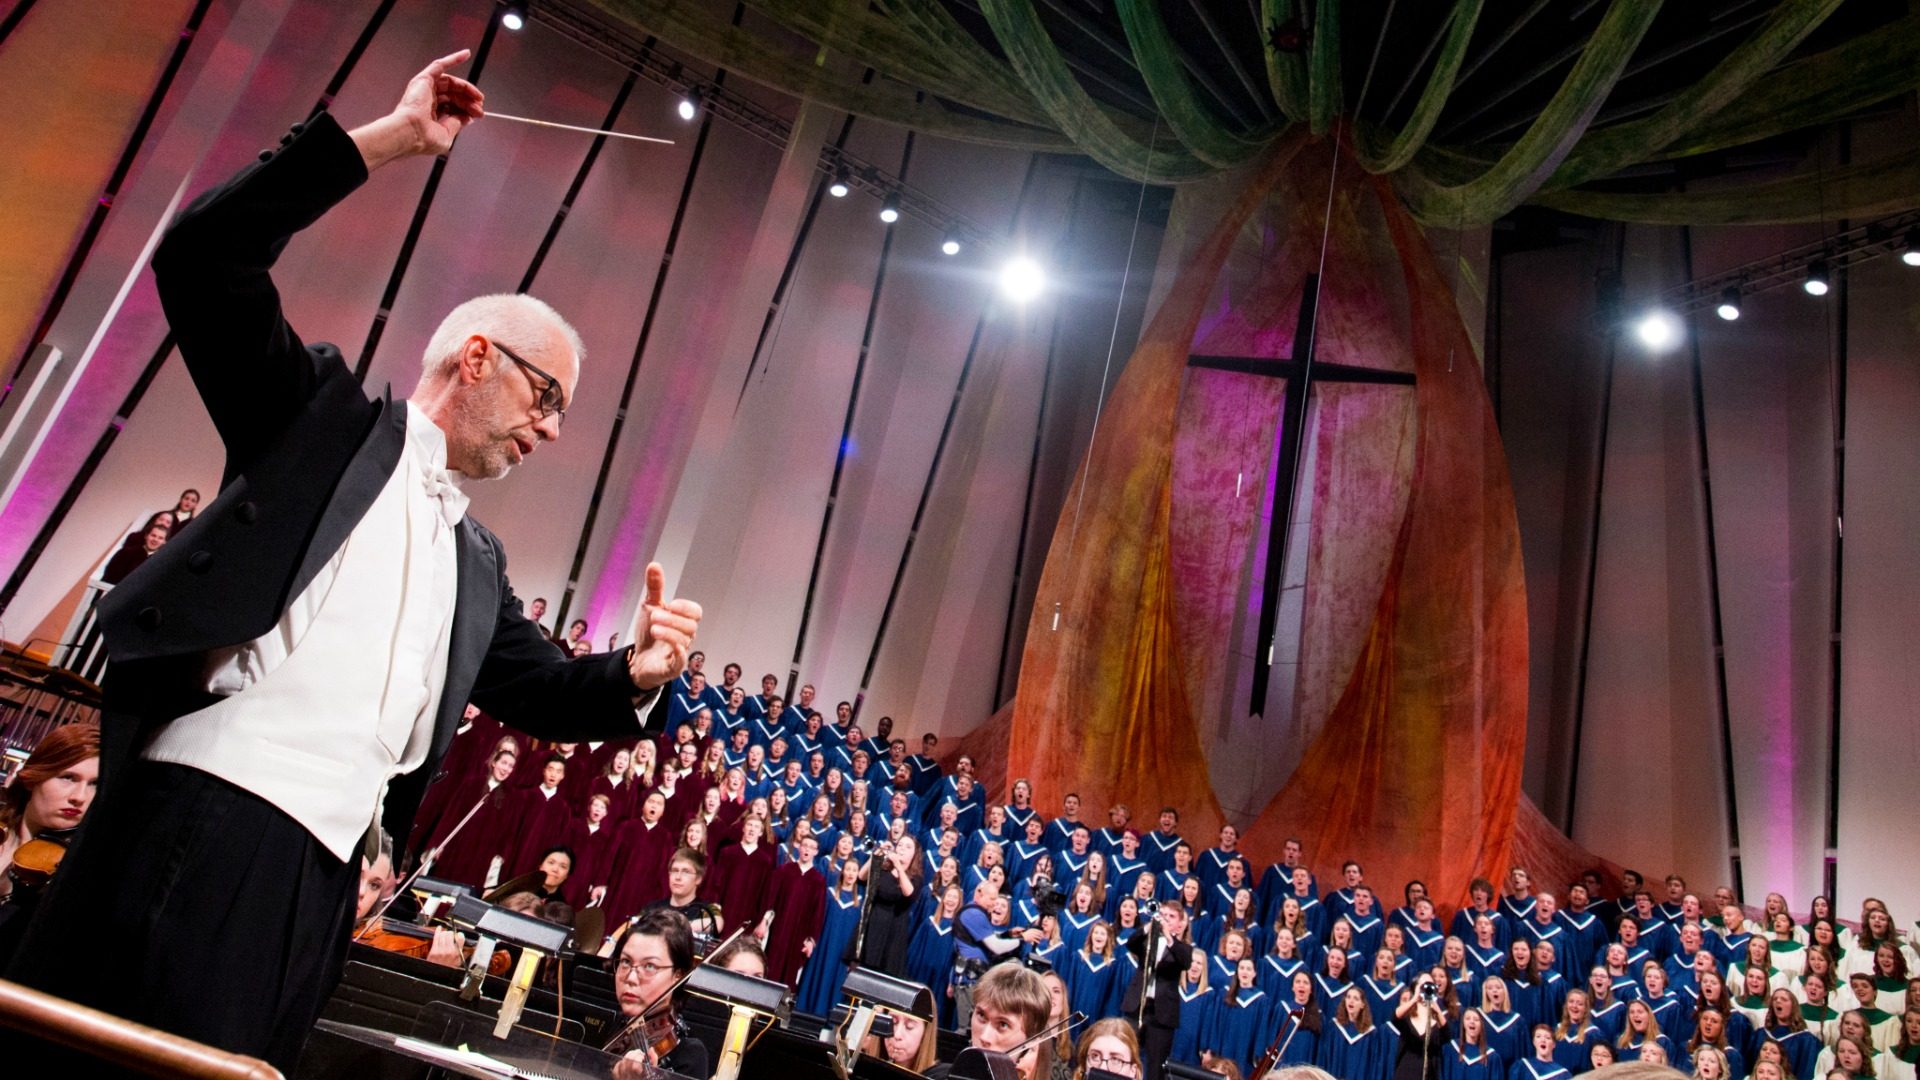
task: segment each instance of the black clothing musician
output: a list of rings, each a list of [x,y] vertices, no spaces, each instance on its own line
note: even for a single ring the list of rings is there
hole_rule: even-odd
[[[616,947],[615,986],[620,1011],[632,1026],[619,1032],[606,1048],[607,1052],[624,1055],[613,1071],[615,1080],[649,1080],[651,1067],[702,1079],[709,1075],[709,1055],[704,1045],[687,1034],[675,1013],[676,1003],[660,1001],[694,966],[692,931],[684,917],[664,908],[653,908],[638,915]]]
[[[1125,945],[1137,964],[1122,1001],[1123,1016],[1138,1024],[1147,1080],[1158,1080],[1168,1056],[1180,1018],[1179,982],[1192,960],[1192,946],[1181,939],[1187,927],[1187,913],[1179,900],[1164,901],[1147,932],[1134,934]]]
[[[657,689],[681,671],[700,613],[692,602],[663,600],[663,571],[648,567],[645,600],[624,652],[568,658],[520,611],[498,539],[466,514],[462,482],[499,476],[558,432],[579,376],[579,337],[547,306],[526,296],[484,297],[456,307],[429,343],[419,383],[407,402],[365,393],[333,345],[305,345],[285,319],[269,271],[287,241],[364,183],[370,170],[405,157],[448,153],[458,132],[483,115],[480,91],[447,71],[467,58],[465,50],[435,61],[410,81],[393,113],[348,133],[324,113],[295,128],[279,148],[197,200],[172,226],[152,259],[160,296],[189,372],[227,450],[219,497],[101,601],[100,618],[111,660],[105,683],[101,796],[8,974],[23,983],[290,1069],[340,973],[364,841],[382,815],[390,835],[402,837],[469,701],[534,736],[561,741],[635,737]],[[0,1050],[15,1067],[46,1047]]]

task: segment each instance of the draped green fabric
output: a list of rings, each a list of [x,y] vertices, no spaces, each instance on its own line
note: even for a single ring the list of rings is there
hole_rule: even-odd
[[[1263,52],[1270,90],[1276,105],[1284,116],[1297,121],[1307,119],[1308,76],[1305,58],[1300,53],[1279,51],[1274,40],[1274,31],[1293,18],[1292,0],[1261,0],[1261,29],[1263,40]]]
[[[1317,0],[1317,15],[1314,27],[1309,74],[1309,120],[1312,133],[1319,136],[1331,130],[1335,118],[1343,104],[1342,72],[1340,51],[1341,21],[1339,0]]]
[[[1370,173],[1389,173],[1404,167],[1421,150],[1448,101],[1485,0],[1455,0],[1445,38],[1428,81],[1405,126],[1381,146],[1383,137],[1377,130],[1361,129],[1355,140],[1355,156]]]
[[[914,91],[897,87],[863,86],[841,80],[825,69],[793,58],[786,50],[755,35],[751,30],[733,26],[709,8],[668,0],[592,0],[597,6],[624,22],[644,30],[705,61],[798,98],[866,117],[953,139],[1042,152],[1072,151],[1074,143],[1057,132],[954,112],[931,100],[917,100]]]
[[[1707,75],[1651,116],[1596,132],[1584,139],[1544,186],[1550,189],[1567,188],[1607,175],[1632,162],[1647,159],[1743,96],[1841,5],[1842,0],[1784,0],[1758,32],[1741,44]]]
[[[1172,133],[1201,161],[1218,168],[1229,168],[1245,162],[1262,149],[1272,132],[1262,130],[1244,136],[1233,132],[1208,112],[1189,83],[1154,0],[1118,0],[1116,7],[1140,72]]]
[[[1488,222],[1518,207],[1559,167],[1581,138],[1660,10],[1660,0],[1613,0],[1575,65],[1544,110],[1517,143],[1486,172],[1460,185],[1441,184],[1421,168],[1419,161],[1397,175],[1399,191],[1412,210],[1424,221]]]
[[[1080,149],[1111,170],[1132,179],[1171,182],[1195,179],[1211,174],[1215,169],[1178,146],[1170,136],[1163,147],[1143,144],[1120,128],[1079,84],[1041,22],[1030,0],[982,0],[981,8],[1000,45],[1034,97]]]
[[[1911,150],[1871,163],[1713,191],[1639,194],[1616,194],[1574,191],[1541,194],[1535,203],[1588,216],[1656,225],[1771,224],[1822,222],[1842,218],[1871,218],[1909,210],[1920,204],[1920,150]]]

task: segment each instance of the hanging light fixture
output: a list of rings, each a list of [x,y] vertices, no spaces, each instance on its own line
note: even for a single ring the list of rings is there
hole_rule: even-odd
[[[1830,275],[1828,259],[1823,258],[1815,258],[1808,264],[1807,273],[1802,285],[1803,289],[1812,296],[1823,297],[1830,291]]]

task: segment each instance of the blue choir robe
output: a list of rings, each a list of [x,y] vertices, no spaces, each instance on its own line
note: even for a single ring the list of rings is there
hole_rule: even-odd
[[[1188,986],[1183,983],[1179,991],[1181,1003],[1180,1014],[1169,1053],[1169,1059],[1178,1063],[1196,1067],[1200,1065],[1202,1037],[1211,1023],[1214,1000],[1214,991]]]
[[[957,859],[966,835],[957,828],[943,829],[935,825],[925,829],[921,834],[921,848],[929,854],[937,854],[942,840],[950,833],[954,834],[956,842],[954,850]],[[963,866],[966,864],[961,860]]]
[[[963,896],[972,897],[979,884],[985,881],[987,877],[987,871],[977,866],[968,865],[962,872],[962,880]]]
[[[1026,959],[1031,962],[1044,962],[1051,968],[1056,970],[1066,963],[1069,954],[1063,943],[1055,941],[1044,941],[1040,943],[1026,948]]]
[[[808,735],[803,728],[791,736],[789,740],[789,754],[805,763],[813,753],[820,752],[825,757],[825,746],[817,737]]]
[[[1033,861],[1039,854],[1050,851],[1044,844],[1030,844],[1024,840],[1018,840],[1009,846],[1006,853],[1008,870],[1011,880],[1026,880],[1030,875],[1030,869]]]
[[[876,735],[869,735],[866,739],[858,748],[867,750],[870,760],[876,763],[885,759],[889,756],[889,745]]]
[[[1489,1047],[1468,1046],[1456,1037],[1440,1050],[1439,1080],[1507,1080],[1504,1067],[1498,1053]]]
[[[672,733],[683,723],[692,723],[694,715],[701,709],[709,707],[703,697],[697,697],[686,691],[673,693],[669,700],[667,731]]]
[[[1488,977],[1498,975],[1503,968],[1505,960],[1504,948],[1484,950],[1470,940],[1466,945],[1466,954],[1469,967],[1474,971],[1476,983]]]
[[[1600,1029],[1590,1024],[1581,1031],[1556,1037],[1553,1052],[1554,1060],[1571,1075],[1578,1075],[1591,1069],[1591,1047],[1596,1043],[1609,1041]]]
[[[1303,920],[1316,936],[1325,937],[1330,916],[1329,909],[1316,897],[1301,897],[1296,894],[1295,898],[1301,907]]]
[[[1144,837],[1141,849],[1141,854],[1151,870],[1156,873],[1172,867],[1175,849],[1183,841],[1179,834],[1156,830],[1149,833]]]
[[[851,725],[844,727],[837,722],[824,724],[820,729],[819,738],[821,744],[824,749],[836,750],[848,746],[848,730]]]
[[[1293,893],[1292,873],[1290,868],[1281,863],[1274,863],[1265,868],[1260,875],[1256,888],[1256,908],[1262,921],[1270,924],[1278,918],[1281,901],[1285,896]],[[1317,881],[1309,874],[1309,893],[1317,896]]]
[[[1125,938],[1116,930],[1113,968],[1109,982],[1109,996],[1104,1006],[1102,1016],[1119,1017],[1124,1015],[1125,992],[1138,970],[1139,965],[1132,955],[1124,949]]]
[[[1693,1037],[1694,1021],[1688,1000],[1680,995],[1668,993],[1657,999],[1643,994],[1642,1000],[1648,1005],[1663,1034],[1668,1035],[1676,1045],[1682,1045]]]
[[[1641,1048],[1648,1040],[1642,1037],[1633,1039],[1623,1045],[1617,1045],[1615,1049],[1616,1062],[1639,1061],[1641,1054]],[[1657,1035],[1653,1040],[1661,1045],[1667,1054],[1666,1060],[1671,1063],[1677,1060],[1676,1048],[1666,1034]]]
[[[1087,1024],[1105,1016],[1113,998],[1112,987],[1113,977],[1122,967],[1112,958],[1077,948],[1068,956],[1061,974],[1067,986],[1069,1010],[1084,1013]],[[1085,1028],[1084,1024],[1075,1029],[1076,1039]]]
[[[880,758],[872,762],[864,779],[867,781],[870,792],[887,792],[891,790],[894,773],[894,767],[890,759]],[[874,805],[880,805],[877,801]]]
[[[1480,915],[1486,915],[1492,920],[1498,950],[1503,953],[1510,943],[1512,930],[1503,912],[1497,907],[1478,909],[1468,906],[1457,911],[1449,927],[1449,935],[1458,937],[1471,947],[1477,938],[1474,925]]]
[[[1062,816],[1049,821],[1043,833],[1042,840],[1052,852],[1066,851],[1070,846],[1072,835],[1075,829],[1085,827],[1083,822]]]
[[[1139,877],[1150,872],[1145,861],[1138,859],[1129,860],[1122,854],[1117,853],[1108,859],[1108,871],[1111,884],[1110,895],[1121,896],[1131,895]]]
[[[1104,855],[1109,857],[1120,852],[1122,838],[1128,830],[1111,826],[1107,826],[1095,831],[1092,838],[1092,849],[1100,851]]]
[[[1270,1036],[1268,1046],[1274,1045],[1273,1040],[1278,1040],[1280,1053],[1275,1066],[1312,1065],[1318,1060],[1319,1033],[1300,1026],[1302,1007],[1293,1002],[1290,994],[1279,998],[1269,993],[1269,997],[1275,1003],[1269,1017]],[[1268,1047],[1262,1046],[1259,1053],[1264,1054]]]
[[[714,710],[713,736],[725,743],[730,742],[733,731],[747,726],[751,722],[744,712],[732,712],[723,706]]]
[[[1353,909],[1354,893],[1352,889],[1343,887],[1326,894],[1322,899],[1326,912],[1326,925],[1331,925],[1332,921],[1344,916]]]
[[[1534,1024],[1553,1022],[1541,1016],[1541,986],[1536,980],[1507,977],[1502,980],[1506,983],[1511,1007],[1522,1019],[1525,1026],[1529,1031]]]
[[[1573,984],[1553,971],[1539,973],[1540,981],[1537,991],[1536,1009],[1538,1018],[1533,1022],[1556,1026],[1560,1019],[1567,993]]]
[[[1417,923],[1412,905],[1404,905],[1388,912],[1386,918],[1389,925],[1398,925],[1405,929],[1414,927]]]
[[[1229,984],[1237,977],[1237,961],[1229,961],[1224,957],[1208,951],[1208,976],[1209,984],[1217,989]]]
[[[1390,1024],[1398,1007],[1400,995],[1407,987],[1397,979],[1382,981],[1368,973],[1356,981],[1369,1005],[1376,1027]]]
[[[1562,909],[1554,916],[1567,927],[1570,934],[1573,955],[1571,973],[1567,976],[1577,983],[1584,982],[1586,973],[1600,960],[1607,942],[1606,924],[1591,911],[1576,913]],[[1565,951],[1564,947],[1556,945],[1558,949]]]
[[[1094,922],[1099,921],[1100,917],[1097,913],[1078,914],[1066,911],[1062,911],[1059,917],[1059,929],[1062,942],[1072,951],[1078,952]]]
[[[739,768],[745,770],[747,759],[747,752],[743,750],[736,752],[729,747],[722,750],[723,765],[728,770]]]
[[[1229,997],[1230,988],[1224,987],[1217,991],[1210,1021],[1201,1041],[1203,1049],[1211,1050],[1216,1056],[1236,1062],[1243,1076],[1250,1073],[1253,1060],[1265,1050],[1268,1043],[1270,1004],[1266,995],[1257,988],[1238,988],[1233,997]]]
[[[1306,969],[1304,961],[1296,957],[1291,959],[1281,957],[1269,951],[1262,958],[1259,967],[1259,985],[1274,1001],[1291,1001],[1293,975]]]
[[[1639,977],[1637,973],[1641,971],[1647,961],[1655,958],[1652,950],[1645,944],[1644,940],[1627,949],[1626,970],[1637,987],[1639,983]]]
[[[1203,884],[1201,900],[1201,908],[1203,915],[1218,916],[1232,910],[1234,899],[1241,886],[1234,886],[1223,880],[1207,885]]]
[[[786,793],[789,815],[796,818],[803,815],[813,795],[813,789],[806,777],[804,775],[788,780],[783,776],[774,783]]]
[[[970,832],[963,847],[960,852],[963,864],[969,866],[978,865],[980,854],[987,843],[995,843],[1000,845],[1003,864],[1010,864],[1012,839],[1010,835],[1004,832],[995,832],[983,826]]]
[[[1542,1061],[1530,1055],[1515,1062],[1508,1073],[1508,1080],[1570,1080],[1570,1071],[1554,1060]]]
[[[1186,880],[1196,875],[1189,873],[1184,874],[1170,868],[1158,873],[1156,877],[1156,898],[1163,902],[1180,897]]]
[[[849,782],[862,778],[852,775],[853,763],[853,749],[843,742],[837,745],[827,745],[824,750],[825,764],[830,768],[839,768]]]
[[[1121,926],[1116,923],[1113,927],[1116,957],[1122,955],[1122,948],[1130,938],[1144,929],[1144,923],[1138,923],[1131,927]]]
[[[1311,929],[1295,934],[1296,952],[1311,969],[1317,961],[1324,957],[1320,939]],[[1278,934],[1276,932],[1268,937],[1270,941]]]
[[[769,712],[769,705],[766,695],[747,695],[743,700],[742,712],[750,721],[766,717]]]
[[[784,726],[771,720],[765,713],[760,715],[750,717],[748,729],[750,745],[758,745],[768,748],[776,737],[785,738]]]
[[[815,1016],[829,1016],[838,1002],[848,969],[844,956],[857,931],[861,913],[864,891],[860,887],[845,896],[835,887],[827,891],[822,928],[815,939],[815,946],[803,969],[794,1003],[796,1008]]]
[[[1625,1000],[1616,997],[1604,1003],[1595,1001],[1590,1004],[1590,1020],[1594,1027],[1600,1031],[1606,1041],[1611,1042],[1617,1040],[1625,1025],[1627,1009]]]
[[[1005,804],[1003,808],[1009,826],[1007,831],[1010,835],[1024,837],[1027,822],[1037,816],[1037,810],[1031,806],[1024,808],[1017,807],[1011,804]]]
[[[1731,1044],[1722,1050],[1728,1061],[1728,1073],[1730,1080],[1743,1080],[1748,1075],[1743,1055]],[[1696,1054],[1687,1052],[1683,1046],[1682,1058],[1674,1067],[1690,1074],[1694,1071]],[[1887,1074],[1883,1071],[1879,1071],[1879,1075],[1885,1080]]]
[[[910,937],[907,958],[907,979],[931,988],[938,1009],[940,1027],[950,1030],[955,1028],[955,1007],[951,989],[955,950],[953,921],[935,915],[920,919]],[[823,1016],[829,1013],[815,1013]]]
[[[1485,1022],[1487,1043],[1499,1053],[1503,1061],[1516,1061],[1530,1055],[1531,1033],[1529,1025],[1519,1012],[1510,1010],[1505,1012],[1483,1012]]]
[[[1531,919],[1537,904],[1537,898],[1530,895],[1523,898],[1516,898],[1508,894],[1502,894],[1498,900],[1497,905],[1506,918],[1516,925],[1521,922]]]
[[[1460,1002],[1463,1007],[1478,1007],[1480,995],[1480,982],[1475,976],[1474,970],[1469,966],[1464,966],[1458,969],[1447,969],[1446,973]]]
[[[1758,1060],[1758,1051],[1765,1042],[1779,1043],[1784,1058],[1790,1065],[1795,1077],[1816,1077],[1816,1064],[1824,1045],[1816,1034],[1807,1030],[1793,1031],[1783,1027],[1764,1027],[1754,1032],[1750,1039],[1754,1060]]]
[[[1086,869],[1089,860],[1087,855],[1075,853],[1069,849],[1055,853],[1055,887],[1071,895],[1072,889]]]
[[[1444,943],[1444,936],[1436,930],[1421,930],[1418,925],[1403,927],[1406,943],[1406,953],[1413,963],[1423,969],[1427,969],[1441,962]]]
[[[1584,971],[1576,972],[1577,947],[1568,928],[1556,919],[1543,926],[1535,919],[1528,919],[1521,926],[1521,930],[1531,945],[1537,945],[1543,942],[1552,943],[1555,953],[1554,970],[1565,978],[1584,980]]]
[[[1195,860],[1195,870],[1205,885],[1210,887],[1214,884],[1225,880],[1227,863],[1240,862],[1246,869],[1246,877],[1250,878],[1252,873],[1250,864],[1246,863],[1244,855],[1237,851],[1231,852],[1215,847],[1202,852]]]
[[[1343,979],[1337,979],[1322,972],[1313,974],[1314,988],[1323,1017],[1332,1016],[1339,1000],[1352,985],[1350,981]]]
[[[930,790],[940,781],[942,774],[938,763],[932,759],[921,755],[909,755],[906,761],[911,766],[912,788],[917,793],[923,793]]]
[[[889,807],[869,816],[871,820],[870,830],[878,837],[883,838],[890,835],[892,822],[895,818]],[[908,811],[900,817],[908,822],[908,830],[912,831],[913,821],[910,807]]]
[[[1384,921],[1376,915],[1361,916],[1349,911],[1344,917],[1353,929],[1352,950],[1365,959],[1367,968],[1371,968],[1373,954],[1379,950],[1384,932]]]
[[[1336,1020],[1323,1024],[1319,1042],[1320,1066],[1339,1080],[1387,1080],[1393,1073],[1398,1051],[1398,1039],[1393,1029],[1377,1027],[1361,1032]]]
[[[1643,995],[1641,986],[1638,979],[1630,975],[1623,974],[1615,976],[1610,976],[1610,992],[1613,997],[1623,1002],[1629,1002],[1640,1000]]]

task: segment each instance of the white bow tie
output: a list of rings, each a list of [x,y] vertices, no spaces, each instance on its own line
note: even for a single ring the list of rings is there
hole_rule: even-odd
[[[450,527],[456,527],[467,511],[468,500],[455,477],[444,469],[423,466],[421,473],[422,488],[429,498],[434,500],[440,512]]]

